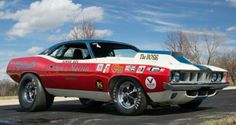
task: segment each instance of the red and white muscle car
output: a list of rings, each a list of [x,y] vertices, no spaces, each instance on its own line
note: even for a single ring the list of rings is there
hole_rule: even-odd
[[[124,43],[101,40],[76,40],[74,41],[69,41],[57,44],[44,51],[38,55],[34,56],[12,59],[7,68],[7,72],[12,79],[20,83],[19,92],[19,100],[21,108],[25,111],[33,111],[44,110],[48,108],[52,105],[55,96],[75,97],[79,97],[82,104],[97,106],[105,102],[113,102],[120,113],[128,115],[141,113],[146,109],[147,105],[158,106],[176,104],[183,108],[193,109],[198,107],[205,98],[216,95],[216,91],[228,86],[228,74],[226,70],[214,66],[193,64],[179,53],[167,51],[146,51],[140,50],[133,46]]]

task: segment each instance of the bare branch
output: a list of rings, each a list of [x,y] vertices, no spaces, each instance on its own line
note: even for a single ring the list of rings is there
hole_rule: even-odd
[[[207,55],[207,59],[206,64],[213,64],[214,60],[214,59],[216,56],[218,52],[218,48],[222,45],[225,40],[224,41],[224,36],[221,35],[214,31],[211,33],[210,33],[206,31],[203,36],[204,38],[205,43],[206,45]]]
[[[196,63],[200,63],[200,53],[198,41],[199,40],[197,35],[193,33],[191,34],[185,33],[181,31],[175,31],[177,32],[172,32],[167,34],[167,42],[166,40],[165,44],[168,50],[173,51],[182,52],[187,58]]]
[[[217,57],[217,61],[216,61],[217,66],[219,66],[226,69],[227,70],[228,70],[230,80],[230,84],[231,83],[234,85],[236,85],[236,49],[232,49],[234,50],[229,50],[223,54]]]

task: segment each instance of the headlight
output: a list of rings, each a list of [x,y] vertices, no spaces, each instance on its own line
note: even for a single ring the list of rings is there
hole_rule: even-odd
[[[173,77],[173,81],[175,82],[179,82],[180,80],[180,73],[178,72],[174,72]]]
[[[222,73],[219,73],[218,76],[217,81],[220,82],[221,81],[223,77]]]
[[[214,73],[212,75],[211,81],[214,82],[217,80],[217,75],[218,74]]]

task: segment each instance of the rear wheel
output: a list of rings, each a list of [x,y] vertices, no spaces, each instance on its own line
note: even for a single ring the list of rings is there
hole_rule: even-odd
[[[122,78],[116,85],[113,90],[113,99],[115,103],[117,110],[121,113],[127,115],[136,115],[141,113],[146,109],[147,103],[146,97],[142,88],[137,81],[130,78]]]
[[[20,82],[19,92],[18,97],[19,95],[19,102],[22,110],[25,111],[36,111],[45,110],[49,108],[52,104],[54,99],[54,96],[51,95],[46,92],[43,87],[38,77],[33,74],[29,73],[24,75]]]
[[[184,104],[179,104],[179,108],[180,107],[184,109],[191,109],[192,110],[197,109],[202,102],[204,100],[195,100],[188,102]]]

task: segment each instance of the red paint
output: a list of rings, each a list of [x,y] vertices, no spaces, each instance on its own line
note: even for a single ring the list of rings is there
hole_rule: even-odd
[[[120,76],[127,76],[132,77],[138,80],[143,87],[146,92],[153,92],[164,91],[163,84],[168,82],[170,69],[164,68],[164,72],[152,72],[148,70],[154,66],[146,65],[124,64],[111,64],[105,71],[106,64],[101,68],[102,63],[81,63],[78,60],[76,63],[70,62],[57,63],[42,57],[28,57],[24,58],[19,58],[11,60],[7,68],[7,72],[13,80],[19,82],[23,73],[34,73],[38,75],[44,86],[44,87],[49,88],[68,89],[79,90],[102,91],[97,89],[96,85],[96,81],[101,80],[105,89],[101,90],[107,92],[109,87],[109,82],[113,77]],[[145,79],[149,76],[154,77],[157,83],[157,87],[153,90],[148,89],[145,85]],[[146,66],[143,73],[136,73],[139,66]],[[135,70],[132,71],[125,67],[131,65],[135,65]],[[96,67],[100,64],[99,68]]]

